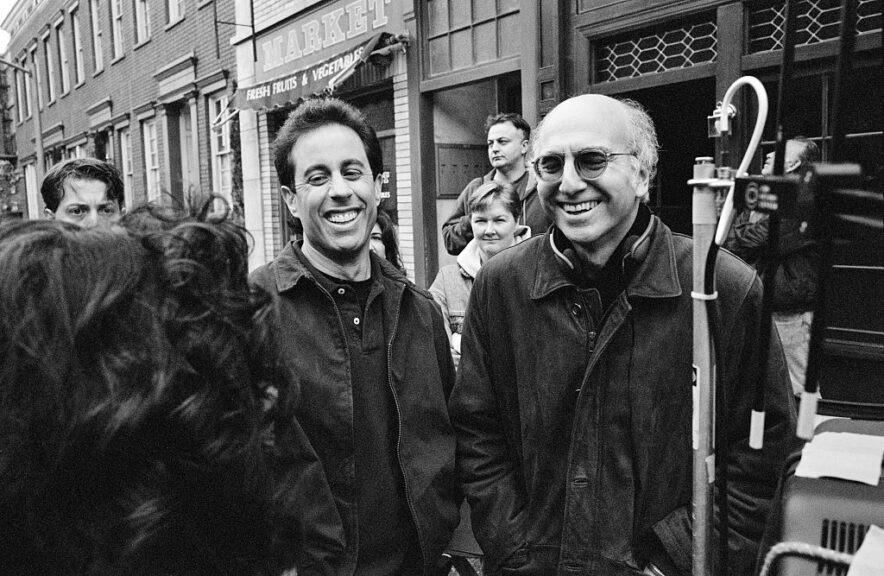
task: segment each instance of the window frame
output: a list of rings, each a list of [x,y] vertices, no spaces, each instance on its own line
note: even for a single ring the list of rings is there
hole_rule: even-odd
[[[132,151],[132,141],[130,128],[126,127],[119,130],[120,144],[119,157],[120,155],[120,169],[124,186],[124,198],[126,206],[131,206],[134,202],[134,179]]]
[[[181,20],[185,17],[185,5],[184,0],[166,0],[167,24],[173,24]]]
[[[152,32],[151,29],[149,0],[134,0],[135,6],[134,14],[136,47],[150,40]]]
[[[110,15],[112,48],[113,60],[115,61],[124,56],[125,52],[122,17],[123,19],[122,0],[109,0],[110,6]]]
[[[85,52],[83,46],[80,26],[79,9],[79,5],[70,11],[71,25],[71,32],[73,48],[74,68],[74,85],[78,86],[85,81],[85,62],[84,64]]]
[[[231,138],[231,127],[228,121],[217,127],[210,125],[229,106],[229,98],[227,94],[209,95],[209,115],[210,119],[209,132],[212,181],[212,191],[221,195],[229,201],[232,197],[233,183],[233,150]]]
[[[100,10],[101,0],[89,0],[90,20],[92,40],[92,45],[94,69],[94,73],[100,72],[104,69],[103,50],[103,33],[101,27],[101,19]]]
[[[159,159],[159,147],[156,120],[155,118],[149,118],[141,122],[142,136],[142,140],[144,152],[146,193],[148,202],[160,199],[161,189]]]
[[[61,83],[61,91],[60,95],[66,95],[71,89],[69,61],[66,33],[64,29],[64,19],[55,26],[56,40],[56,50],[58,61]]]
[[[51,105],[56,100],[56,88],[54,78],[52,71],[53,65],[52,50],[50,45],[51,37],[49,33],[42,37],[43,51],[43,57],[45,65],[47,84],[46,83],[47,95],[47,105]]]

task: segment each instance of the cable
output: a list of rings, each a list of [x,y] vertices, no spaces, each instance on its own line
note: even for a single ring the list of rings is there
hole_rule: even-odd
[[[759,576],[766,576],[774,562],[781,556],[786,555],[797,555],[840,564],[849,565],[853,560],[854,556],[850,554],[836,551],[818,546],[800,542],[782,542],[773,546],[767,554]]]

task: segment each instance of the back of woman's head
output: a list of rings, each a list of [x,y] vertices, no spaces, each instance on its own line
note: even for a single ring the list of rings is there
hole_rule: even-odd
[[[0,230],[0,542],[0,561],[4,574],[263,574],[290,560],[275,557],[269,547],[279,539],[272,476],[263,455],[262,403],[284,387],[286,378],[265,324],[271,312],[269,297],[249,291],[246,276],[246,238],[242,229],[222,219],[174,215],[146,210],[137,211],[126,228],[84,230],[56,222],[28,222]]]

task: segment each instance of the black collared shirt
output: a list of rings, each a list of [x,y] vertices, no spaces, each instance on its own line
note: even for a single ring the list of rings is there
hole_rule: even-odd
[[[420,573],[422,566],[419,542],[407,503],[403,480],[397,457],[398,425],[397,411],[388,379],[383,308],[383,286],[373,278],[363,281],[351,281],[335,278],[316,272],[314,276],[322,287],[333,297],[347,340],[351,372],[358,517],[358,550],[356,575],[366,576]]]

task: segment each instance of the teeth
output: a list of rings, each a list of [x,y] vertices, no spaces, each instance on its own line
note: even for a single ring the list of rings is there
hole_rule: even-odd
[[[563,209],[568,213],[577,213],[592,210],[601,203],[598,201],[588,201],[575,204],[562,204]]]
[[[352,211],[333,213],[328,216],[328,220],[335,223],[341,224],[349,222],[353,220],[357,217],[358,211],[352,209]]]

